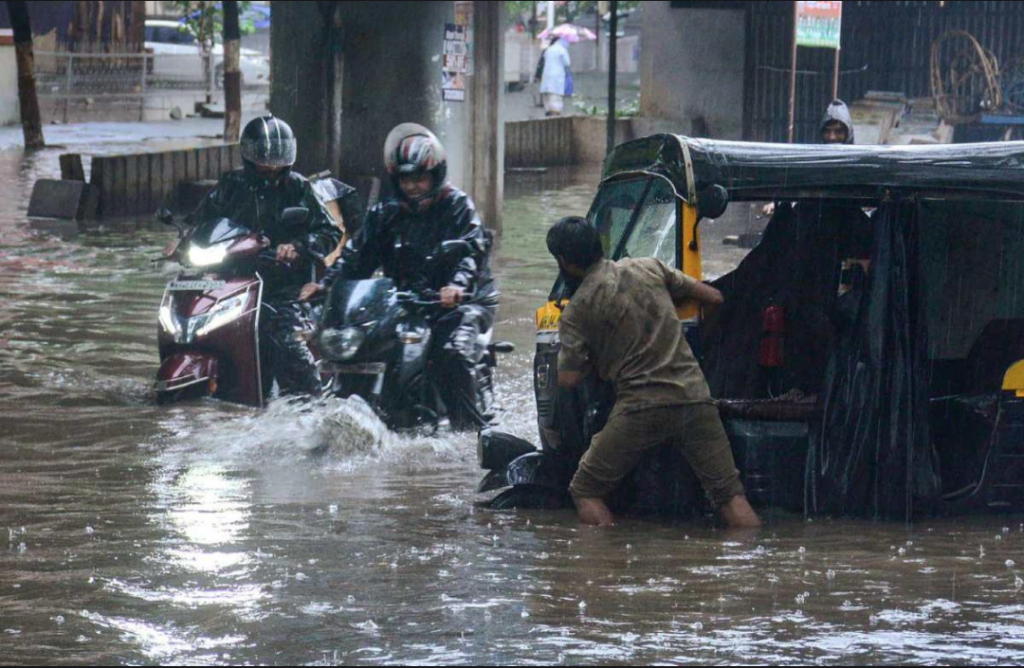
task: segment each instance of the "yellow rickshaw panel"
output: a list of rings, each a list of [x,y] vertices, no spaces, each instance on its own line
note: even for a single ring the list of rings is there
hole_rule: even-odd
[[[1024,398],[1024,360],[1023,360],[1010,367],[1005,377],[1003,387],[1004,391],[1014,392],[1017,398]]]

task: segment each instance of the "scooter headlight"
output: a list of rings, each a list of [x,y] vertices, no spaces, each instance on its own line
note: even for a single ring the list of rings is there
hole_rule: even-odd
[[[320,336],[320,348],[328,358],[341,361],[345,361],[355,357],[366,338],[366,334],[360,328],[351,327],[340,330],[334,329],[324,330]]]
[[[226,257],[229,246],[231,246],[234,240],[228,240],[205,248],[191,244],[188,253],[188,260],[190,265],[194,267],[205,267],[218,265],[222,263]]]

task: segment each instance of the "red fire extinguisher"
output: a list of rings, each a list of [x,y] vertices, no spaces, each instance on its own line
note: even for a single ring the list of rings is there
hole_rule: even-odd
[[[758,362],[761,367],[771,369],[783,367],[785,357],[784,346],[786,323],[786,316],[784,307],[772,304],[766,308],[763,315],[763,330]]]

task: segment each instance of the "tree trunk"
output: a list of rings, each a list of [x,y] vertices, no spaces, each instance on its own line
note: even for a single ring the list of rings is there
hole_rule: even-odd
[[[130,27],[128,34],[128,41],[133,52],[144,53],[145,31],[145,23],[147,14],[145,1],[133,0],[131,4]]]
[[[41,118],[34,73],[34,57],[31,25],[27,2],[8,0],[7,5],[15,40],[20,112],[23,130],[25,147],[29,149],[37,149],[45,146],[41,123]]]
[[[223,6],[224,78],[223,87],[225,98],[225,124],[224,137],[226,142],[234,143],[239,140],[241,125],[241,84],[240,61],[240,38],[239,5],[237,0],[224,0]]]

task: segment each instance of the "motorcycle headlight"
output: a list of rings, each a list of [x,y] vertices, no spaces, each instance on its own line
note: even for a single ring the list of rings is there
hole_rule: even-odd
[[[189,339],[204,336],[217,329],[241,317],[244,313],[249,293],[245,293],[219,302],[207,313],[189,320]]]
[[[360,328],[350,327],[342,330],[330,329],[324,330],[320,336],[320,346],[325,355],[332,359],[343,361],[353,358],[358,352],[366,338],[366,334]]]
[[[227,255],[228,246],[232,245],[234,240],[229,240],[204,248],[190,243],[188,255],[189,265],[196,267],[207,267],[221,264]]]

